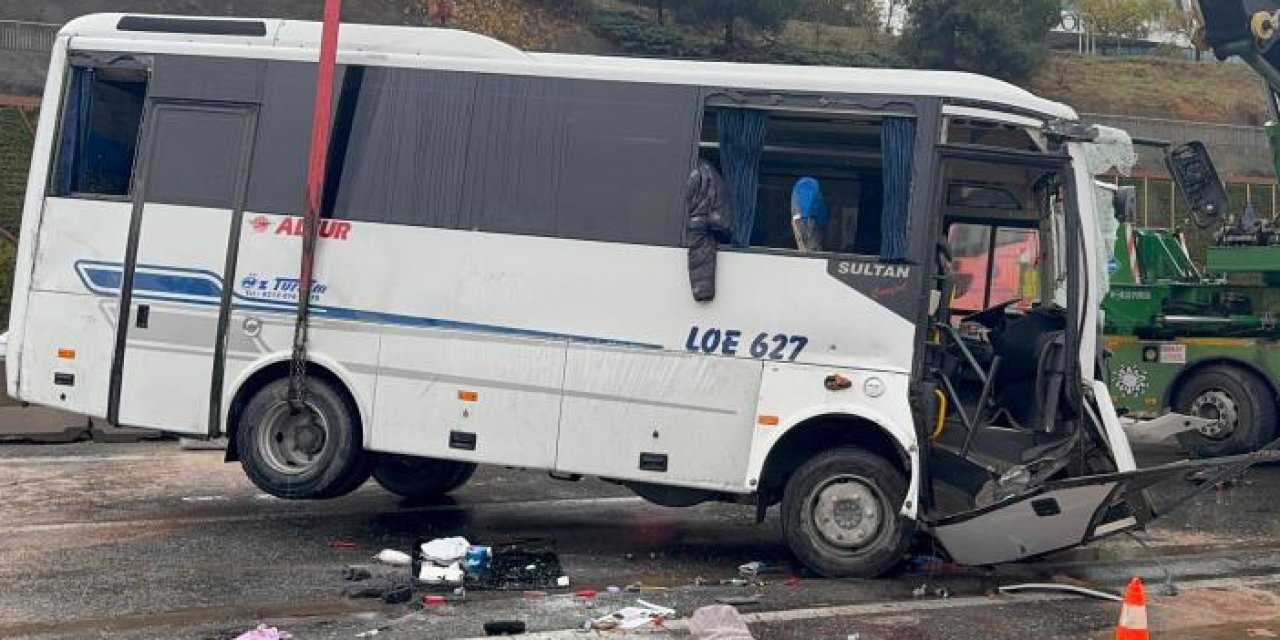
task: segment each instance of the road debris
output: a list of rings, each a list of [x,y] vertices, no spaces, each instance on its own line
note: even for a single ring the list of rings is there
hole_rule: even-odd
[[[599,630],[609,630],[613,629],[628,630],[634,630],[650,625],[661,626],[665,620],[675,616],[675,610],[637,599],[637,606],[624,607],[604,616],[591,621],[590,629]]]
[[[400,551],[391,549],[385,549],[376,554],[373,559],[381,563],[392,566],[402,566],[406,567],[411,565],[412,559],[410,555]]]
[[[343,569],[343,579],[349,581],[363,581],[372,578],[372,571],[369,567],[361,565],[350,565]]]
[[[413,589],[408,585],[401,585],[393,588],[381,594],[381,600],[387,604],[402,604],[411,600],[413,596]]]
[[[495,636],[518,635],[525,633],[527,627],[525,622],[516,620],[500,620],[485,622],[483,626],[486,636]]]
[[[336,539],[328,541],[328,547],[337,550],[356,549],[358,545],[355,541],[349,539]]]
[[[290,634],[273,627],[263,624],[261,624],[254,629],[244,632],[233,640],[288,640],[292,638]]]
[[[690,635],[696,640],[754,640],[749,628],[739,612],[731,606],[721,604],[703,607],[695,610],[690,620],[689,627]]]
[[[998,587],[999,594],[1008,595],[1015,595],[1019,593],[1036,591],[1072,593],[1093,598],[1119,602],[1123,602],[1123,598],[1119,595],[1092,589],[1076,584],[1054,583],[1027,583],[1025,584],[1006,585]]]
[[[463,560],[472,546],[467,539],[460,537],[434,539],[420,545],[421,558],[441,566],[448,566]]]

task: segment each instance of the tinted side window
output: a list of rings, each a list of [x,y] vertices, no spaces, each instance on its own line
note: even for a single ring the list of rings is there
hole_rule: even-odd
[[[155,109],[155,139],[149,160],[145,199],[149,202],[232,209],[238,178],[245,134],[246,119],[242,113],[171,106],[163,106]]]
[[[339,164],[329,175],[339,175],[334,204],[334,216],[353,220],[450,228],[458,227],[459,201],[465,167],[466,147],[474,94],[475,75],[407,69],[369,67],[359,70],[349,69],[341,92],[334,125],[335,145],[346,144],[345,151],[331,160]]]
[[[683,233],[683,187],[691,165],[700,91],[687,87],[579,80],[490,76],[480,78],[467,165],[464,206],[473,227],[485,231],[524,233],[582,239],[679,246]]]
[[[305,185],[316,77],[315,63],[271,61],[267,67],[262,107],[260,111],[254,155],[246,200],[246,210],[261,213],[301,215],[305,205]],[[341,85],[343,70],[339,68],[337,83]]]

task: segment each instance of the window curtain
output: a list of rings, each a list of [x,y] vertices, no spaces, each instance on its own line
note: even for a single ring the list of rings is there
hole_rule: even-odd
[[[82,143],[88,132],[93,75],[92,69],[82,68],[74,68],[66,104],[66,108],[57,159],[54,193],[60,196],[68,195],[82,186],[78,184],[79,167],[83,162],[82,153],[83,147]]]
[[[908,207],[910,193],[913,158],[915,147],[915,120],[909,118],[889,117],[884,119],[881,132],[884,163],[883,174],[883,206],[880,256],[883,261],[903,261],[907,255]]]
[[[720,140],[720,158],[722,173],[731,193],[732,210],[737,220],[732,242],[739,247],[749,246],[755,223],[759,182],[759,165],[763,151],[768,115],[762,111],[745,109],[720,109],[717,114],[717,118]]]

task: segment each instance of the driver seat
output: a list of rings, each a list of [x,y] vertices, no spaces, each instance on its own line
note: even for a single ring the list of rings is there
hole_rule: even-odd
[[[995,377],[993,389],[997,398],[997,405],[1007,413],[1016,428],[1033,430],[1045,424],[1044,412],[1049,395],[1047,370],[1050,358],[1065,332],[1065,314],[1060,310],[1038,307],[1029,310],[1024,317],[1011,323],[995,337],[993,342],[994,352],[1001,357],[1001,365]]]

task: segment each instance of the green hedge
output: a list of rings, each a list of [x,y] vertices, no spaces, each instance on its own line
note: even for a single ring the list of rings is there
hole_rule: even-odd
[[[658,24],[634,13],[619,11],[597,11],[591,16],[590,25],[596,34],[612,43],[624,53],[637,56],[660,57],[704,57],[706,52],[699,47],[691,43],[676,29]]]
[[[792,45],[780,44],[728,51],[719,43],[709,44],[693,41],[678,29],[657,23],[646,17],[632,12],[600,10],[591,15],[590,26],[597,35],[610,42],[625,54],[646,57],[686,58],[816,66],[881,67],[910,67],[906,59],[894,50],[857,50],[811,49]]]

